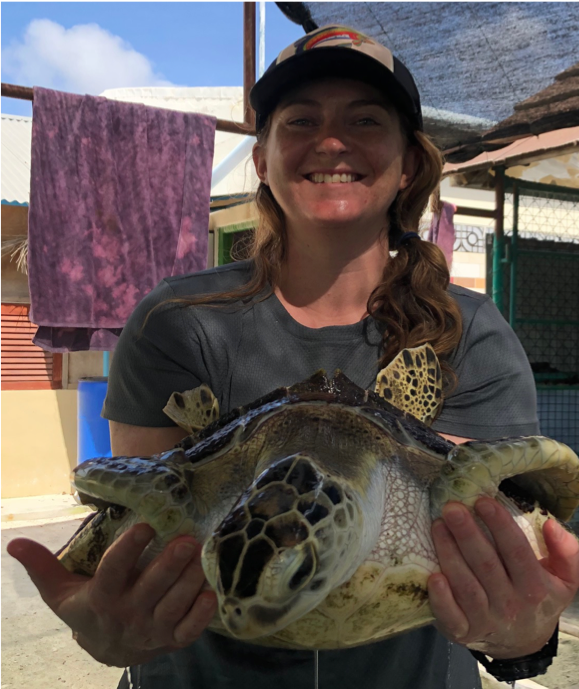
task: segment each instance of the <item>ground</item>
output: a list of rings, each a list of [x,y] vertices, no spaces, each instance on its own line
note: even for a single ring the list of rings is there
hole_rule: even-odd
[[[2,502],[2,673],[1,689],[57,689],[62,686],[80,689],[116,689],[122,670],[102,665],[93,660],[72,641],[70,631],[45,605],[19,563],[6,553],[6,544],[15,537],[26,537],[39,541],[52,550],[57,550],[77,528],[84,517],[69,497],[58,500],[22,499]],[[548,673],[531,681],[517,682],[515,689],[579,689],[579,595],[566,614],[564,628],[571,633],[560,633],[559,653]],[[483,675],[483,689],[506,689],[512,685],[503,684]],[[41,519],[41,513],[50,517]]]
[[[12,538],[25,537],[37,540],[54,550],[58,549],[74,531],[81,520],[70,520],[24,527],[16,527],[2,530],[2,678],[1,689],[55,689],[67,687],[78,689],[115,689],[122,673],[119,668],[110,668],[94,661],[72,641],[70,629],[59,620],[42,601],[36,589],[19,563],[6,553],[6,545]]]

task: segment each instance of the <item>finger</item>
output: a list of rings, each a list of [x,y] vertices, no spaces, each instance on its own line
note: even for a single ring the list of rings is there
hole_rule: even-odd
[[[69,590],[71,586],[87,578],[68,572],[53,553],[37,542],[22,537],[11,541],[7,547],[8,553],[23,565],[32,581],[37,588],[44,602],[54,611]]]
[[[170,543],[160,555],[152,562],[147,567],[136,582],[131,595],[131,602],[135,610],[152,612],[159,602],[174,585],[193,558],[200,555],[200,546],[192,537],[179,537]]]
[[[485,591],[466,562],[451,532],[442,520],[437,520],[433,525],[432,531],[434,543],[442,572],[446,578],[456,602],[469,621],[469,626],[477,631],[488,623],[489,602]]]
[[[432,610],[437,622],[436,626],[443,635],[452,640],[458,642],[462,639],[468,636],[470,628],[469,622],[465,614],[455,600],[446,577],[443,574],[437,573],[431,576],[428,581],[428,586],[429,600]]]
[[[173,639],[173,635],[176,625],[189,613],[205,582],[205,575],[201,563],[201,546],[196,549],[193,559],[187,565],[175,583],[159,601],[154,610],[154,616],[155,629],[159,631],[161,639]]]
[[[174,637],[175,641],[178,646],[185,646],[190,644],[197,640],[197,639],[208,625],[216,614],[218,605],[215,593],[209,591],[205,591],[198,596],[191,610],[186,616],[177,626],[174,633]]]
[[[549,554],[541,563],[546,570],[560,579],[574,591],[579,585],[579,541],[554,519],[548,519],[543,526],[543,533]]]
[[[487,498],[480,498],[475,505],[475,509],[488,528],[494,540],[498,552],[502,560],[505,569],[515,589],[520,591],[534,588],[538,583],[542,588],[542,572],[535,554],[526,536],[508,511],[494,500]]]
[[[451,503],[443,509],[443,517],[457,544],[462,556],[476,578],[483,587],[491,607],[502,609],[508,599],[512,596],[513,587],[502,562],[495,548],[476,523],[469,511],[462,505]]]
[[[103,557],[95,574],[94,579],[93,595],[96,603],[107,604],[112,599],[116,599],[126,588],[133,575],[136,566],[142,553],[154,535],[154,530],[146,524],[137,524],[128,530],[110,546]]]

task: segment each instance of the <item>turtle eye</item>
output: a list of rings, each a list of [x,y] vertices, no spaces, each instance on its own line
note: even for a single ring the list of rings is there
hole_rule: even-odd
[[[334,505],[339,504],[342,500],[341,491],[334,485],[331,484],[324,486],[323,491],[329,498]]]

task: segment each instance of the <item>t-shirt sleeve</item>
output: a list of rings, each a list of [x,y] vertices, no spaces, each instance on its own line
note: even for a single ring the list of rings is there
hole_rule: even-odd
[[[458,378],[458,384],[445,401],[441,415],[433,425],[433,429],[439,432],[475,439],[490,439],[512,436],[532,435],[539,433],[535,382],[526,354],[517,336],[490,299],[486,299],[480,304],[469,323],[465,324],[465,331],[460,344],[450,362]]]
[[[167,282],[162,281],[137,307],[124,327],[112,357],[107,394],[101,415],[107,419],[132,425],[154,427],[168,427],[176,425],[162,410],[173,392],[195,388],[208,379],[199,341],[188,318],[189,328],[185,327],[182,307],[174,303],[164,303],[176,297]]]

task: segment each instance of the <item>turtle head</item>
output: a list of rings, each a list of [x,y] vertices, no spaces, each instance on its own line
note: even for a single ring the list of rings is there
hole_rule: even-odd
[[[252,639],[275,633],[317,606],[331,590],[349,578],[360,562],[359,552],[360,536],[363,526],[362,514],[353,492],[322,472],[310,456],[300,453],[277,461],[260,474],[204,546],[203,565],[208,580],[218,595],[221,619],[230,633],[241,639]]]

